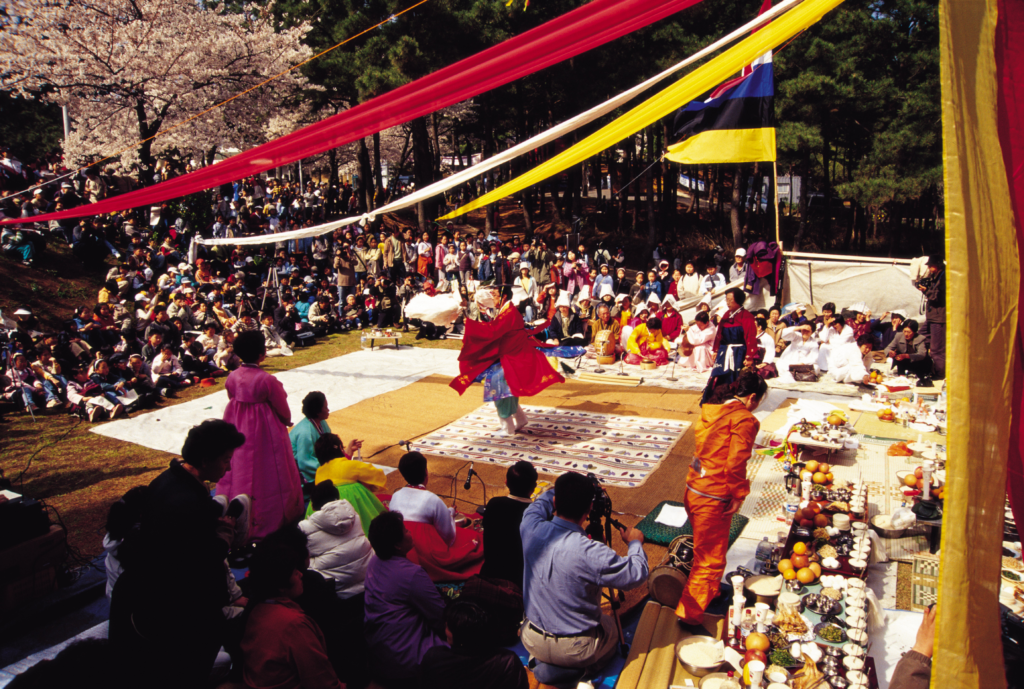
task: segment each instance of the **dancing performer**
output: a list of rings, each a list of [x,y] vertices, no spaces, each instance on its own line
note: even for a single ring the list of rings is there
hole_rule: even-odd
[[[552,384],[564,382],[564,377],[553,368],[544,356],[577,357],[585,353],[583,346],[552,346],[543,344],[534,339],[535,335],[544,331],[551,322],[547,321],[528,330],[519,308],[513,303],[511,285],[503,283],[479,288],[477,295],[477,301],[482,310],[493,310],[494,316],[489,322],[467,319],[462,348],[459,356],[460,374],[449,385],[461,395],[475,382],[484,381],[484,401],[494,401],[502,425],[501,430],[505,435],[511,435],[527,426],[528,419],[519,402],[519,397],[536,395]]]
[[[732,288],[725,293],[727,312],[720,320],[712,349],[716,353],[715,363],[702,396],[701,405],[705,404],[711,396],[717,386],[732,383],[743,368],[752,366],[757,350],[757,333],[753,315],[742,307],[747,296],[740,288]]]

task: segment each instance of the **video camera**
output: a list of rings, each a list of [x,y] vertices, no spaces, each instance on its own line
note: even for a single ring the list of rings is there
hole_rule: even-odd
[[[611,528],[613,524],[618,530],[626,527],[612,517],[612,501],[603,485],[594,473],[588,472],[587,476],[592,482],[594,493],[594,497],[589,516],[589,520],[586,532],[593,539],[608,544],[611,540]]]

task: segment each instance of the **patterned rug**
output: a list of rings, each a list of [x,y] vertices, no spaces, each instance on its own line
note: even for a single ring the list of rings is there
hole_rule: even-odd
[[[570,471],[581,473],[592,472],[609,484],[621,487],[639,487],[668,455],[691,424],[685,421],[612,415],[547,407],[523,407],[529,417],[529,424],[524,432],[511,437],[498,433],[499,420],[493,404],[485,404],[477,410],[442,428],[412,442],[411,449],[422,453],[507,466],[521,460],[532,462],[541,473],[557,475]]]

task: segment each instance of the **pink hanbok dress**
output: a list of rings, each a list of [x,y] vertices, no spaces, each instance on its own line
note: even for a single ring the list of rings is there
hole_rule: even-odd
[[[248,494],[252,501],[252,515],[251,538],[262,538],[289,522],[297,521],[302,517],[304,505],[299,474],[286,425],[290,423],[290,412],[284,387],[274,376],[261,370],[258,365],[244,364],[227,376],[226,387],[230,400],[225,411],[224,420],[233,423],[245,437],[245,443],[235,451],[230,469],[218,483],[216,493],[230,499],[240,494]]]
[[[679,365],[684,368],[692,369],[700,373],[705,372],[714,366],[715,352],[712,347],[718,329],[711,323],[703,331],[695,324],[686,331],[685,336],[694,347],[692,353],[680,361]]]

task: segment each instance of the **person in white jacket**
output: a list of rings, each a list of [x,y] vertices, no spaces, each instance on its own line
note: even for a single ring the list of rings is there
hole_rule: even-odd
[[[299,528],[306,536],[311,569],[334,581],[336,594],[341,600],[363,595],[366,570],[372,555],[372,548],[364,533],[359,517],[348,501],[338,499],[338,491],[331,481],[323,481],[315,486],[311,496],[311,502],[314,512],[306,519],[299,523]]]
[[[848,342],[835,348],[831,355],[831,368],[829,372],[838,383],[866,383],[870,381],[869,374],[872,361],[871,353],[874,342],[872,335],[866,334],[859,337],[856,343]]]
[[[854,342],[855,338],[852,328],[847,325],[843,316],[837,315],[832,320],[829,326],[824,327],[818,335],[820,343],[817,364],[820,371],[825,373],[831,369],[831,355],[834,350],[845,344]]]
[[[180,387],[190,385],[191,381],[188,377],[178,358],[174,353],[171,343],[164,343],[159,354],[153,360],[150,365],[152,381],[157,388],[172,387]]]
[[[790,343],[782,353],[775,361],[780,381],[791,383],[795,381],[789,371],[790,365],[805,364],[816,364],[819,352],[819,343],[812,337],[813,327],[809,322],[797,326],[786,328],[782,331],[781,338]]]

